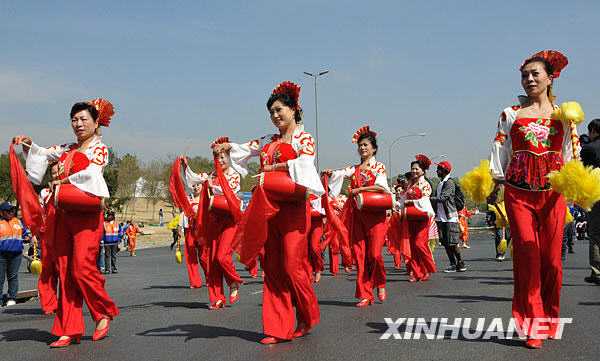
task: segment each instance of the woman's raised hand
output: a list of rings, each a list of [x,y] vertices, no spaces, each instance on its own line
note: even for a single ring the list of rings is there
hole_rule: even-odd
[[[14,143],[13,144],[17,145],[21,144],[25,150],[26,147],[27,149],[27,150],[31,147],[32,141],[32,140],[30,137],[22,135],[17,135],[19,136],[15,136],[12,141]]]

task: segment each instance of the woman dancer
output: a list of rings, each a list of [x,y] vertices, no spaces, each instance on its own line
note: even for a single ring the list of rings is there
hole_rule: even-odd
[[[384,164],[374,159],[378,149],[376,133],[370,130],[369,126],[363,126],[354,133],[352,142],[356,144],[361,161],[359,165],[351,166],[338,170],[327,170],[323,172],[330,176],[329,186],[333,195],[339,194],[345,177],[351,178],[350,195],[355,198],[346,202],[346,209],[344,213],[344,222],[349,231],[352,256],[357,266],[357,274],[355,296],[359,301],[355,306],[360,307],[366,307],[374,303],[373,287],[378,289],[378,298],[382,303],[386,298],[386,276],[382,252],[387,230],[386,210],[362,210],[357,207],[356,197],[363,192],[391,193],[388,183]],[[348,260],[344,264],[348,266]]]
[[[52,237],[53,254],[57,262],[60,284],[58,307],[52,331],[54,335],[61,336],[58,340],[50,344],[51,347],[65,347],[74,342],[78,343],[84,332],[84,322],[81,302],[84,300],[96,324],[92,340],[97,341],[107,336],[110,322],[119,312],[104,288],[104,280],[96,266],[100,241],[103,230],[103,215],[100,198],[110,197],[103,175],[103,170],[107,163],[109,154],[107,146],[102,143],[99,126],[109,126],[111,117],[114,113],[112,105],[102,98],[88,102],[75,103],[70,112],[71,126],[76,138],[75,143],[47,148],[40,147],[27,136],[18,136],[13,139],[14,144],[23,144],[23,150],[27,155],[26,162],[27,172],[33,183],[40,184],[49,164],[57,163],[58,167],[52,181],[53,198],[48,204],[52,207],[60,192],[68,193],[74,198],[87,201],[94,206],[84,209],[72,208],[61,204],[61,197],[58,201],[58,207],[46,221],[45,238]]]
[[[270,119],[279,132],[244,144],[226,143],[216,146],[216,150],[231,150],[232,165],[243,165],[252,157],[260,157],[262,183],[254,189],[252,198],[236,234],[239,241],[241,263],[251,265],[263,248],[262,267],[264,271],[263,302],[263,327],[266,337],[260,341],[264,344],[274,344],[304,335],[320,321],[318,302],[307,271],[308,255],[307,235],[309,228],[310,207],[306,197],[306,191],[321,197],[324,191],[319,175],[314,165],[315,152],[314,141],[311,135],[305,131],[301,120],[302,113],[299,101],[300,87],[291,82],[282,82],[272,93],[267,102]],[[296,193],[276,197],[267,185],[271,179],[295,189]]]
[[[544,50],[526,59],[520,68],[521,84],[527,95],[520,98],[520,104],[504,109],[498,122],[498,130],[492,146],[490,167],[497,186],[493,195],[499,190],[501,184],[505,184],[504,193],[505,204],[513,241],[513,257],[514,291],[512,309],[513,316],[527,338],[526,346],[530,348],[541,348],[543,340],[548,337],[553,338],[558,324],[547,321],[559,318],[560,293],[562,281],[561,245],[566,206],[564,197],[551,189],[547,176],[549,172],[560,169],[562,165],[573,157],[572,134],[576,134],[569,124],[551,116],[557,107],[554,102],[553,82],[568,63],[567,58],[558,51]],[[539,322],[544,319],[550,331],[541,332]],[[495,204],[494,196],[489,200]]]
[[[204,247],[208,258],[208,265],[207,284],[209,292],[209,309],[216,310],[224,307],[226,302],[223,284],[223,277],[230,288],[229,303],[234,304],[239,301],[239,288],[242,281],[235,268],[232,257],[233,251],[232,244],[236,229],[236,220],[241,214],[241,201],[236,194],[240,192],[241,174],[230,166],[229,152],[225,150],[216,151],[216,148],[213,152],[216,170],[211,174],[196,174],[185,164],[186,177],[187,185],[197,187],[202,183],[202,190],[200,195],[196,217],[198,222],[196,224],[200,229],[195,238],[205,239]],[[219,144],[228,143],[228,138],[220,137],[212,145],[213,149]],[[246,174],[245,170],[241,170],[242,174]]]
[[[436,272],[436,268],[431,251],[428,244],[428,239],[430,226],[434,212],[429,198],[432,192],[431,186],[425,177],[425,172],[431,164],[431,160],[422,154],[418,154],[415,161],[411,162],[411,172],[412,176],[407,194],[407,198],[404,203],[409,235],[411,252],[411,258],[407,265],[409,273],[409,282],[426,281],[430,278],[430,274]]]

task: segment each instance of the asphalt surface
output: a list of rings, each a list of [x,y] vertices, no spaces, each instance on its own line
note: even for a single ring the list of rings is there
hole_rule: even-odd
[[[488,340],[448,339],[428,340],[423,337],[418,340],[380,340],[380,335],[388,329],[383,318],[416,317],[446,317],[450,319],[457,317],[500,317],[506,321],[511,317],[512,277],[512,263],[509,259],[501,263],[493,261],[493,242],[488,232],[473,233],[472,248],[463,252],[469,268],[468,272],[451,274],[437,273],[426,283],[408,283],[405,272],[394,270],[391,258],[386,252],[386,263],[388,274],[388,300],[363,309],[354,308],[354,275],[341,274],[333,278],[327,271],[316,288],[321,309],[321,323],[308,336],[283,344],[264,346],[257,342],[262,338],[261,313],[262,283],[260,279],[252,279],[239,267],[247,282],[241,289],[241,301],[232,307],[210,312],[207,306],[207,288],[189,289],[184,265],[176,265],[172,251],[167,248],[141,250],[135,258],[120,255],[119,260],[119,274],[107,275],[107,290],[120,307],[121,315],[112,322],[109,337],[99,342],[91,342],[94,324],[86,311],[86,335],[80,344],[63,349],[49,349],[47,345],[56,338],[49,333],[53,317],[42,315],[36,299],[2,310],[0,316],[0,360],[7,360],[196,360],[390,360],[394,359],[415,360],[597,360],[600,317],[600,286],[587,285],[582,279],[587,275],[587,241],[576,241],[575,254],[570,254],[565,264],[562,297],[562,317],[573,317],[573,323],[566,326],[562,340],[546,341],[542,350],[529,350],[524,348],[521,341],[495,338]],[[438,247],[434,253],[439,268],[444,269],[447,263],[443,249]],[[21,275],[21,290],[33,286],[35,279],[24,271]]]

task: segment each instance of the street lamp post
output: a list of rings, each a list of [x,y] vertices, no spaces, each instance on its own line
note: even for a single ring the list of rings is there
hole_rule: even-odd
[[[388,152],[388,164],[390,177],[394,176],[393,172],[392,163],[392,150],[394,145],[399,141],[406,138],[413,137],[425,137],[427,133],[421,132],[423,133],[418,133],[402,135],[398,137],[390,144]]]
[[[319,147],[318,116],[318,112],[317,89],[317,81],[318,77],[322,76],[329,73],[329,69],[324,71],[312,73],[308,72],[304,72],[304,74],[313,78],[314,80],[314,88],[315,110],[315,131],[316,153],[316,166],[319,170]]]

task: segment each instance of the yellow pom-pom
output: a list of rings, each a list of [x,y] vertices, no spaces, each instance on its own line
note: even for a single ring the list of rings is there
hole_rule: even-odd
[[[566,211],[565,218],[565,224],[566,224],[570,223],[574,221],[574,217],[572,215],[569,210],[569,208],[568,206]]]
[[[438,240],[436,239],[431,239],[428,241],[428,245],[431,252],[433,253],[436,247]]]
[[[585,114],[581,106],[578,102],[572,101],[568,102],[564,102],[553,112],[552,117],[558,119],[569,122],[572,122],[576,124],[579,124],[585,120]]]
[[[40,260],[38,259],[34,259],[31,263],[30,267],[31,273],[36,275],[40,275],[42,271],[42,264]]]
[[[182,251],[181,253],[180,249],[176,249],[178,250],[175,253],[175,258],[177,263],[180,264],[182,263]]]
[[[500,242],[497,247],[497,253],[500,254],[504,255],[507,249],[508,243],[506,239],[504,237]]]
[[[567,163],[558,171],[551,172],[548,176],[551,185],[554,190],[560,193],[570,202],[574,203],[589,211],[593,205],[600,200],[600,168],[585,167],[581,161],[577,160],[572,160]]]
[[[494,188],[494,181],[490,172],[490,162],[487,160],[481,160],[479,165],[464,175],[459,181],[461,188],[467,197],[477,203],[485,202],[488,197],[492,192]]]

